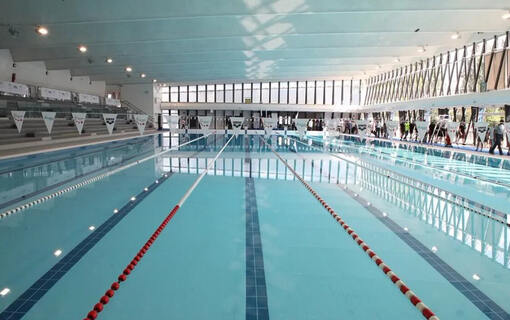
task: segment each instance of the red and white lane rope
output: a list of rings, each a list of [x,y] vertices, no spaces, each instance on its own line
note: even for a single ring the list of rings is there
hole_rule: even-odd
[[[23,204],[0,213],[0,219],[10,216],[12,214],[17,213],[25,209],[27,209],[35,205],[42,203],[69,192],[103,179],[107,177],[134,166],[161,155],[168,152],[176,150],[181,147],[207,137],[213,133],[211,133],[189,141],[180,145],[173,147],[169,149],[152,155],[136,161],[113,170],[88,179],[81,182],[62,189],[47,195],[34,200]]]
[[[421,301],[418,297],[383,261],[359,236],[319,195],[271,146],[263,139],[263,141],[277,157],[295,176],[312,194],[330,214],[365,252],[380,269],[399,289],[421,313],[427,320],[439,320],[439,319],[430,308]]]
[[[206,167],[179,201],[142,247],[118,277],[118,281],[113,282],[110,287],[95,305],[84,320],[93,320],[97,318],[99,313],[103,310],[104,307],[114,295],[116,291],[120,288],[120,284],[125,281],[140,261],[168,224],[185,202],[212,166],[216,161],[227,146],[234,137],[233,135],[220,150],[216,155],[214,159],[210,161]]]

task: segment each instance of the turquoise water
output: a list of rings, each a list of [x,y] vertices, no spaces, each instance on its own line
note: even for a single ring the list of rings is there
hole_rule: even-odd
[[[242,137],[233,140],[111,300],[97,319],[421,319],[421,314],[304,187],[261,141],[258,136]],[[37,197],[146,158],[143,162],[130,166],[102,179],[0,219],[0,252],[2,256],[0,279],[0,289],[9,288],[11,292],[0,298],[0,319],[83,319],[198,176],[229,138],[221,135],[207,137],[174,150],[169,148],[193,140],[196,136],[171,136],[167,133],[146,139],[132,139],[125,145],[110,144],[69,152],[69,160],[50,153],[34,159],[24,158],[0,164],[4,172],[1,178],[11,188],[21,188],[32,183],[36,185],[34,191],[49,189],[32,197]],[[508,239],[501,224],[471,213],[468,223],[460,227],[456,224],[452,237],[449,223],[444,227],[420,218],[412,211],[385,199],[369,188],[363,168],[350,165],[329,153],[299,144],[283,137],[272,137],[269,141],[279,154],[333,207],[412,290],[442,319],[507,319],[510,276],[508,261]],[[48,272],[86,239],[93,245],[75,259],[71,267],[54,275],[52,287],[32,292],[30,307],[17,308],[15,313],[6,312]],[[103,164],[98,171],[56,186],[47,179],[18,173],[38,167],[63,167],[76,173],[83,173],[84,159]],[[424,252],[402,240],[402,233],[388,227],[370,208],[377,208],[426,248],[437,247],[435,254],[460,276],[446,278],[424,256]],[[417,180],[428,175],[424,171],[388,163],[387,159],[369,158],[375,165],[417,172]],[[114,209],[125,215],[99,239],[91,237],[115,216]],[[491,254],[467,243],[480,241],[484,247],[488,236],[496,237]],[[477,291],[466,293],[457,286],[462,280],[472,284]],[[112,157],[125,159],[114,166],[103,165]],[[475,296],[480,291],[490,302],[480,304]],[[472,192],[469,185],[456,184],[454,188]],[[6,205],[2,210],[7,210],[27,200]],[[470,232],[472,226],[486,232]],[[58,248],[63,252],[57,257],[53,254]],[[445,186],[453,183],[443,178]],[[472,279],[475,272],[481,280]],[[370,209],[362,204],[369,201]],[[498,206],[497,200],[488,204]],[[143,197],[145,187],[150,188]]]
[[[380,147],[368,142],[349,138],[346,140],[338,138],[326,142],[335,149],[330,151],[341,153],[345,155],[353,155],[357,158],[364,159],[403,175],[409,176],[444,189],[510,215],[510,182],[510,167],[502,166],[496,168],[490,165],[491,161],[488,157],[473,155],[449,152],[432,152],[418,148],[414,151],[393,146]],[[311,137],[322,146],[324,139],[317,137]]]

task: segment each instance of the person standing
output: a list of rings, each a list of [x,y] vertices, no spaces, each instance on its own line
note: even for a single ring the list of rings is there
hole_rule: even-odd
[[[407,120],[404,124],[404,135],[403,139],[406,140],[407,140],[407,137],[410,132],[410,122]]]
[[[379,120],[376,120],[375,127],[375,134],[377,138],[380,138],[381,132],[381,124]]]
[[[502,147],[501,144],[503,140],[504,136],[505,129],[504,127],[504,123],[503,119],[501,119],[499,124],[494,128],[494,135],[491,148],[490,147],[489,153],[494,155],[494,151],[497,146],[500,154],[501,155],[503,155]]]

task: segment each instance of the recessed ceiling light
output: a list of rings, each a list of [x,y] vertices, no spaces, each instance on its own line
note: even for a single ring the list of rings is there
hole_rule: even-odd
[[[129,66],[125,68],[125,71],[128,72],[132,72],[133,68],[132,70],[132,67]]]
[[[502,15],[502,19],[506,20],[510,20],[510,11]]]
[[[91,225],[90,227],[89,225],[89,230],[92,231],[96,230],[95,229],[95,226]]]
[[[57,249],[54,253],[55,256],[57,257],[61,255],[62,254],[62,250],[61,249]]]
[[[86,46],[82,45],[81,44],[78,48],[78,50],[82,53],[88,52],[86,51],[88,50]]]
[[[153,83],[156,83],[157,81],[157,79],[153,79]]]
[[[114,214],[118,213],[119,210],[118,209],[114,209],[113,212]]]
[[[406,228],[405,226],[404,229],[407,233],[408,229],[407,226]]]
[[[145,78],[146,76],[147,75],[143,73],[141,74],[140,75],[141,78]]]
[[[112,58],[108,58],[107,57],[106,62],[110,64],[113,63],[113,59]]]
[[[437,252],[438,248],[436,246],[432,246],[431,251],[435,253]]]
[[[49,34],[49,30],[45,27],[41,26],[39,26],[36,28],[36,32],[42,36],[45,36]]]
[[[136,199],[136,197],[134,196],[130,198],[131,201],[135,201]]]
[[[9,288],[5,288],[0,291],[0,296],[4,296],[8,294],[10,291],[10,289]]]
[[[457,31],[456,33],[455,33],[451,35],[451,39],[454,40],[460,39],[461,36],[460,35]]]
[[[475,273],[476,274],[473,274],[472,278],[477,281],[481,279],[479,275]]]

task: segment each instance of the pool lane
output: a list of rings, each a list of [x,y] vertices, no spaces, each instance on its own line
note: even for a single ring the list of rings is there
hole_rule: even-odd
[[[130,202],[131,197],[143,191],[143,188],[153,184],[162,174],[158,164],[160,159],[156,158],[112,175],[105,179],[67,193],[62,196],[29,208],[19,213],[0,220],[0,252],[2,256],[2,273],[0,273],[0,282],[2,286],[10,288],[11,292],[0,300],[0,311],[4,310],[27,289],[64,257],[84,239],[90,235],[112,216],[115,208],[119,209]],[[63,252],[59,257],[54,256],[54,251],[59,249]],[[201,148],[204,146],[196,145]]]
[[[109,148],[103,148],[98,151],[88,153],[84,155],[78,152],[71,152],[65,156],[54,159],[50,152],[45,161],[43,155],[32,156],[44,163],[22,168],[12,167],[5,170],[0,174],[0,209],[8,207],[15,203],[29,198],[52,189],[60,187],[78,179],[84,178],[100,172],[112,169],[141,158],[145,155],[149,155],[160,149],[156,139],[152,137],[149,139],[143,139],[138,143],[130,143]],[[16,158],[18,163],[23,163],[23,158]],[[1,164],[6,161],[0,161]]]
[[[377,166],[394,172],[426,183],[443,189],[466,198],[508,214],[510,214],[508,206],[508,201],[510,201],[510,189],[506,187],[458,175],[453,172],[450,173],[440,172],[434,169],[421,166],[413,168],[406,167],[397,161],[393,162],[379,160],[368,154],[338,153],[338,157],[354,161],[360,159]],[[315,144],[320,144],[322,147],[322,142],[315,141]]]
[[[452,268],[491,299],[508,313],[510,309],[508,303],[510,296],[507,285],[510,281],[510,271],[487,255],[491,251],[478,252],[475,248],[477,241],[471,241],[470,235],[472,231],[472,227],[467,227],[465,234],[461,234],[461,229],[457,230],[449,224],[448,227],[430,220],[425,221],[413,213],[387,202],[366,188],[361,188],[357,186],[348,186],[365,199],[370,199],[373,208],[385,212],[392,221],[402,227],[407,228],[409,233],[427,248],[435,248],[435,255],[446,262]],[[470,219],[477,227],[475,232],[490,238],[492,234],[501,231],[497,223],[483,222],[484,217],[471,216]],[[480,280],[473,280],[474,273],[479,276]],[[486,231],[480,230],[482,225],[486,225]],[[499,234],[499,238],[505,238]],[[469,295],[474,299],[474,295]]]
[[[394,232],[389,229],[378,219],[361,205],[334,185],[314,184],[315,189],[337,212],[385,261],[407,284],[441,319],[488,319],[488,317],[467,298],[450,282],[427,262],[419,253],[405,242]]]
[[[98,227],[111,216],[115,208],[120,208],[128,201],[131,196],[138,194],[144,187],[151,184],[156,178],[154,162],[146,162],[136,167],[125,170],[98,182],[67,193],[63,196],[29,208],[19,213],[0,220],[0,253],[2,257],[2,271],[0,275],[0,284],[11,289],[11,293],[0,300],[0,310],[4,309],[56,263],[82,240],[91,234],[90,226]],[[97,200],[99,195],[108,195],[108,201]],[[57,249],[63,250],[60,258],[53,255]]]
[[[162,319],[171,317],[178,319],[243,319],[245,315],[245,281],[244,258],[245,254],[244,179],[240,178],[206,176],[203,181],[160,236],[120,290],[100,315],[101,319]],[[80,261],[54,287],[27,315],[25,319],[42,319],[41,315],[54,314],[56,319],[81,319],[122,269],[170,210],[196,178],[196,175],[176,174],[152,193],[109,233]],[[67,292],[76,292],[72,296]]]
[[[305,188],[297,181],[255,180],[266,275],[269,315],[273,319],[422,319],[421,315],[366,255],[339,226]]]

